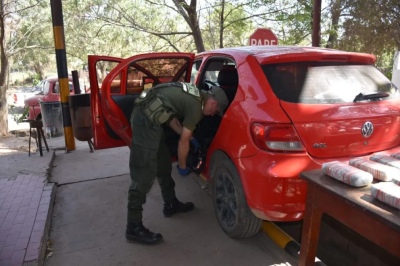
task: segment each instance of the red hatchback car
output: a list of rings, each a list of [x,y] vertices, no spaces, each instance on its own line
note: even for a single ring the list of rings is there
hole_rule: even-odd
[[[101,56],[89,56],[89,69],[94,143],[96,150],[131,144],[131,131],[129,120],[134,100],[142,90],[163,82],[178,81],[194,82],[200,89],[206,90],[213,86],[219,86],[226,91],[230,103],[223,117],[204,117],[193,134],[201,144],[204,163],[201,174],[211,183],[213,204],[218,222],[226,234],[234,238],[248,237],[259,232],[262,220],[277,221],[295,221],[303,218],[307,188],[306,183],[298,177],[301,171],[321,168],[322,163],[330,161],[346,161],[355,157],[368,157],[376,153],[392,153],[400,151],[400,95],[398,89],[380,72],[373,66],[376,58],[372,55],[312,47],[264,46],[228,48],[204,52],[197,55],[185,53],[155,53],[139,55],[124,59]],[[176,153],[176,136],[166,127],[165,131],[170,140],[171,154]],[[110,70],[103,80],[98,73],[105,73]]]

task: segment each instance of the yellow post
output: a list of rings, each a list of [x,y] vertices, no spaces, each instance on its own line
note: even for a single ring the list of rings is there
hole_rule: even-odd
[[[63,27],[62,4],[61,0],[50,0],[51,4],[51,8],[53,27],[54,38],[57,67],[58,76],[60,87],[60,93],[62,112],[64,131],[66,150],[67,152],[75,149],[75,142],[73,133],[70,113],[69,106],[69,86],[66,54],[65,45],[64,31]]]

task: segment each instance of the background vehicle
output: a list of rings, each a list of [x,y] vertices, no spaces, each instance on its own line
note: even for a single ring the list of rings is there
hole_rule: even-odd
[[[13,101],[13,105],[19,107],[24,107],[25,105],[24,100],[25,102],[25,99],[29,98],[39,93],[43,90],[43,85],[45,81],[43,80],[33,87],[31,88],[22,88],[18,89],[14,92],[12,97]]]
[[[28,120],[41,120],[42,118],[40,106],[40,101],[47,102],[60,102],[60,91],[58,79],[57,77],[50,77],[44,80],[42,87],[42,90],[31,97],[25,99],[24,102],[25,106],[29,108]],[[69,78],[69,88],[70,94],[74,94],[74,89],[72,81],[72,78]]]
[[[225,90],[230,103],[222,119],[216,116],[204,117],[193,134],[201,144],[205,163],[201,173],[212,184],[212,197],[217,220],[225,233],[234,238],[249,237],[259,231],[262,220],[277,221],[294,221],[303,219],[307,187],[305,182],[298,177],[302,171],[320,168],[322,163],[336,160],[345,162],[354,157],[367,157],[376,153],[394,153],[400,151],[400,95],[398,89],[381,73],[374,67],[375,57],[368,54],[354,53],[314,47],[251,46],[208,51],[196,55],[184,53],[158,53],[139,55],[124,59],[96,56],[89,56],[89,75],[92,92],[91,101],[95,148],[100,149],[128,145],[131,139],[129,120],[134,98],[145,88],[166,81],[193,81],[200,89],[207,90],[212,86],[219,86]],[[97,69],[105,65],[112,69],[102,82],[98,77]],[[165,128],[172,154],[177,150],[173,143],[178,137]]]

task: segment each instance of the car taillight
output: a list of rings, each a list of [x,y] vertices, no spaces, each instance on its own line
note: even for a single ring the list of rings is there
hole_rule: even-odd
[[[251,133],[254,143],[260,148],[264,150],[280,152],[301,152],[305,150],[296,132],[291,124],[273,124],[255,123],[251,125]]]
[[[17,95],[15,94],[13,94],[13,99],[15,104],[17,101]]]

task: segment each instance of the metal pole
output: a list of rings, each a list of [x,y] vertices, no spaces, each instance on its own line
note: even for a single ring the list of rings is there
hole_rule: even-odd
[[[75,95],[81,94],[79,80],[79,78],[77,70],[75,70],[71,71],[71,72],[73,80],[74,92]]]
[[[321,46],[320,45],[320,31],[321,11],[321,0],[314,0],[313,15],[313,21],[312,26],[313,24],[312,39],[312,46],[317,47]]]
[[[63,25],[62,4],[61,0],[50,0],[53,26],[54,41],[57,66],[58,77],[60,86],[60,94],[62,111],[64,131],[66,148],[66,152],[73,150],[75,150],[75,142],[73,133],[70,113],[68,95],[69,97],[69,85],[66,54],[65,45],[64,30]]]

